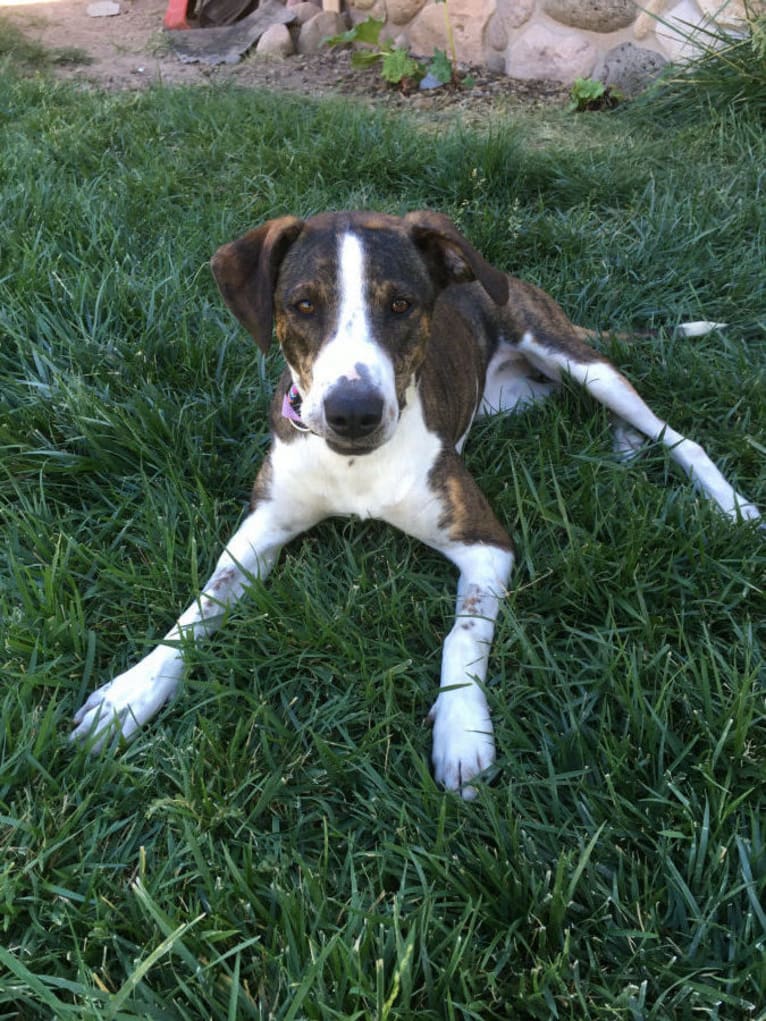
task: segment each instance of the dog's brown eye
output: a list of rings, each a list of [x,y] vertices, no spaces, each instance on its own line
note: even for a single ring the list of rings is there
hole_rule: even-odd
[[[394,314],[399,315],[406,313],[410,309],[411,305],[407,299],[399,297],[393,300],[391,304],[391,310]]]
[[[315,306],[313,302],[308,299],[303,299],[295,303],[294,308],[301,316],[310,316],[314,314],[315,310]]]

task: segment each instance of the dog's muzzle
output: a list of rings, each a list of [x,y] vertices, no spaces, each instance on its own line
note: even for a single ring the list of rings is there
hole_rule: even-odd
[[[385,401],[379,390],[368,382],[362,379],[338,383],[330,389],[324,399],[323,406],[324,416],[329,434],[327,440],[335,438],[342,447],[371,448],[375,446],[376,433],[380,430],[383,420]]]

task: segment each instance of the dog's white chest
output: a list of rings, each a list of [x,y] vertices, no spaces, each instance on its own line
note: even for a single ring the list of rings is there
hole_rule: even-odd
[[[438,436],[426,427],[419,395],[413,390],[391,440],[370,453],[342,455],[332,451],[321,437],[308,436],[300,442],[276,444],[271,457],[274,498],[315,503],[317,512],[326,515],[354,515],[359,517],[390,519],[398,507],[407,501],[416,486],[421,492],[443,446]]]

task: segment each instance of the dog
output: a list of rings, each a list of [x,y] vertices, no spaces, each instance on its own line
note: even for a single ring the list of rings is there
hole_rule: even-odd
[[[382,519],[441,552],[459,570],[455,623],[444,641],[439,692],[431,709],[434,778],[444,788],[474,798],[477,779],[495,760],[493,729],[484,687],[496,616],[515,561],[512,542],[459,456],[475,416],[516,410],[549,396],[570,376],[616,416],[619,449],[631,455],[641,437],[661,442],[701,492],[734,521],[759,519],[759,509],[733,489],[702,448],[657,417],[614,365],[594,350],[548,294],[491,266],[444,214],[421,210],[400,217],[361,212],[324,213],[303,221],[291,216],[274,219],[217,250],[211,268],[224,301],[265,354],[274,330],[287,364],[269,408],[272,444],[254,482],[250,512],[225,548],[209,580],[163,641],[140,662],[94,692],[76,714],[72,738],[94,750],[132,735],[177,691],[183,671],[183,643],[209,636],[254,578],[266,579],[284,545],[329,515]]]

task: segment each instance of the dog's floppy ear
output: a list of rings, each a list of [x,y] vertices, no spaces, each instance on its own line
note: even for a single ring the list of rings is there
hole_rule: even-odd
[[[461,234],[449,218],[442,214],[426,210],[407,213],[403,221],[409,226],[413,240],[423,253],[439,286],[478,280],[497,306],[507,304],[509,294],[508,280],[505,274],[491,266],[483,257]]]
[[[212,257],[211,266],[216,282],[226,303],[240,322],[252,335],[265,354],[271,343],[273,321],[273,297],[280,265],[289,247],[301,231],[304,222],[296,217],[286,216],[271,220],[234,241],[222,246]]]

